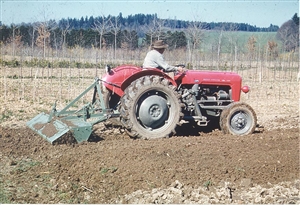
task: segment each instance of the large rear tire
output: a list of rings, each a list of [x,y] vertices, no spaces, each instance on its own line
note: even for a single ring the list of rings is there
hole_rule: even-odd
[[[220,119],[220,127],[224,134],[240,135],[238,136],[246,135],[250,134],[254,132],[257,124],[257,118],[255,113],[253,109],[248,104],[240,102],[234,102],[224,109],[221,114]]]
[[[163,138],[171,136],[175,134],[175,128],[180,121],[183,115],[181,112],[181,108],[180,95],[175,91],[176,87],[171,84],[168,80],[158,76],[144,76],[134,81],[125,89],[124,94],[121,98],[120,113],[121,122],[126,129],[127,132],[131,137],[136,138],[148,139]]]

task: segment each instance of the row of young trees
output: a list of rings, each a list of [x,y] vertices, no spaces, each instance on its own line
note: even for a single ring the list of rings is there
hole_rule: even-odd
[[[199,49],[199,46],[203,43],[204,35],[207,30],[207,24],[200,22],[189,22],[184,29],[171,29],[166,26],[166,20],[160,19],[155,15],[149,17],[138,23],[134,27],[132,23],[130,26],[124,26],[124,19],[121,14],[117,17],[105,17],[93,18],[92,25],[86,29],[81,28],[77,29],[72,20],[62,20],[58,23],[53,20],[28,24],[6,26],[1,24],[0,41],[1,44],[12,44],[12,51],[11,55],[15,55],[19,47],[26,46],[31,48],[32,54],[35,47],[41,48],[44,57],[45,57],[47,48],[64,51],[65,49],[78,46],[84,48],[98,48],[101,50],[111,48],[115,50],[119,48],[126,50],[131,50],[150,45],[154,39],[165,39],[169,45],[171,45],[170,49],[183,48],[187,47],[193,51]],[[277,38],[283,43],[283,51],[291,51],[299,48],[299,16],[296,14],[289,20],[280,27],[277,32]],[[229,31],[238,31],[239,27],[235,24],[223,24],[226,26],[218,28],[218,41],[216,44],[216,52],[220,55],[224,32]],[[255,37],[250,37],[248,40],[247,48],[251,57],[256,41]],[[274,50],[279,45],[274,41],[269,41],[268,46],[270,50]]]

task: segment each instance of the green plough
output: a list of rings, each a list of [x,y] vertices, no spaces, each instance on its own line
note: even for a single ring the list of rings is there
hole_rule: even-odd
[[[49,114],[45,113],[41,113],[36,116],[25,124],[42,137],[51,143],[51,144],[57,140],[65,134],[70,131],[78,143],[88,140],[93,130],[93,125],[106,120],[111,117],[118,116],[117,112],[110,109],[106,109],[104,103],[103,94],[100,88],[100,84],[99,83],[100,79],[96,78],[93,84],[91,85],[83,92],[76,98],[72,101],[64,108],[60,111],[56,110],[56,102],[55,102],[51,111]],[[81,108],[77,110],[69,110],[76,102],[86,94],[94,87],[94,90],[92,102],[85,105]]]

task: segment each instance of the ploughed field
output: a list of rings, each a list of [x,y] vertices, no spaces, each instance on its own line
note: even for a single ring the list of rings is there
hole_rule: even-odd
[[[176,136],[168,139],[148,140],[134,140],[129,138],[121,128],[112,126],[109,122],[97,124],[90,141],[79,144],[66,144],[52,145],[26,127],[1,127],[0,136],[0,171],[1,183],[0,190],[1,202],[18,203],[186,203],[210,203],[214,202],[239,203],[274,203],[283,202],[287,203],[300,201],[299,192],[300,185],[299,176],[299,140],[298,117],[291,117],[288,126],[268,130],[265,126],[261,125],[254,134],[242,137],[225,135],[219,130],[201,130],[186,124],[179,128]],[[277,123],[282,124],[287,119],[281,118],[274,120],[273,124]]]
[[[89,141],[78,144],[70,143],[52,145],[25,126],[26,121],[38,114],[41,108],[50,110],[52,105],[39,102],[31,104],[26,101],[3,101],[2,108],[7,108],[13,113],[19,113],[17,117],[11,116],[2,122],[0,128],[0,203],[177,203],[300,203],[299,156],[299,97],[285,99],[280,96],[270,96],[267,91],[254,89],[249,97],[242,96],[242,100],[252,106],[257,115],[259,125],[253,134],[241,137],[225,135],[218,129],[193,127],[189,123],[178,127],[176,136],[167,139],[145,140],[135,140],[128,137],[122,128],[109,121],[97,124]],[[287,92],[297,92],[298,84],[294,84]],[[1,110],[3,116],[9,116],[8,110]],[[20,109],[24,116],[20,117]],[[258,98],[263,93],[265,97]],[[274,84],[271,91],[275,91]],[[40,109],[34,110],[35,106]]]

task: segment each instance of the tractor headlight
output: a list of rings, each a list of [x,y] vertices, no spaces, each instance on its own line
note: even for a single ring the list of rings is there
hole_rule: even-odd
[[[241,89],[244,93],[248,93],[250,91],[250,87],[248,86],[243,86]]]

